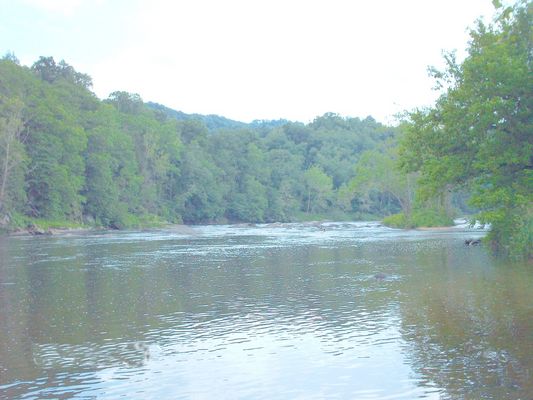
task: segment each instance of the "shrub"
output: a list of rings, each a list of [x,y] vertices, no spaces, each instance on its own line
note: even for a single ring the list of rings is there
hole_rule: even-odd
[[[413,211],[409,218],[403,213],[396,214],[385,217],[382,221],[384,225],[395,228],[401,228],[405,229],[421,227],[432,227],[453,226],[453,219],[450,217],[443,211],[432,209],[419,209]]]

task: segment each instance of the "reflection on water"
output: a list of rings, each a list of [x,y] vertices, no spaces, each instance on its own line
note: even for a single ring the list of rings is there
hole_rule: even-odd
[[[231,398],[238,398],[477,399],[521,399],[533,397],[533,271],[530,265],[507,264],[493,258],[481,247],[464,247],[464,238],[481,237],[483,231],[460,228],[431,231],[395,231],[373,223],[331,223],[320,226],[296,224],[245,226],[210,226],[152,232],[107,233],[50,237],[1,238],[0,243],[0,398]]]

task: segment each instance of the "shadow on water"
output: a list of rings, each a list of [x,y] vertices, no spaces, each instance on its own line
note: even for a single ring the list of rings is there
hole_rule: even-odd
[[[533,392],[532,380],[533,362],[533,274],[530,267],[495,260],[481,247],[465,247],[465,238],[484,234],[462,228],[431,232],[390,230],[377,224],[333,223],[317,226],[298,224],[194,227],[192,232],[172,231],[88,234],[68,237],[0,238],[0,397],[17,398],[119,397],[206,398],[394,398],[525,398]]]

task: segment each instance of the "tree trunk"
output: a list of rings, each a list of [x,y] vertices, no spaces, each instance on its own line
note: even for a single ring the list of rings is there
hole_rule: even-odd
[[[6,145],[5,150],[4,161],[2,169],[2,176],[0,186],[0,212],[3,211],[4,204],[5,198],[5,190],[8,177],[9,170],[10,154],[10,142],[11,138],[6,137]],[[10,133],[6,132],[6,136]]]

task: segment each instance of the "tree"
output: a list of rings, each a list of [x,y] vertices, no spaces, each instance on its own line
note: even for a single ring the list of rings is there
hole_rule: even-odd
[[[402,144],[401,161],[405,171],[420,171],[422,195],[434,195],[453,188],[469,188],[473,194],[471,202],[481,210],[476,218],[492,225],[489,238],[495,249],[517,257],[533,257],[533,73],[532,69],[533,37],[531,22],[533,18],[533,5],[531,1],[521,0],[511,7],[503,8],[498,4],[499,13],[493,24],[487,25],[479,21],[476,28],[471,31],[467,58],[460,64],[452,53],[446,56],[447,67],[442,73],[433,69],[432,73],[443,93],[433,108],[410,113],[406,125],[406,134]]]
[[[106,101],[112,104],[116,107],[119,112],[133,114],[138,114],[141,110],[143,106],[143,101],[139,94],[134,94],[123,91],[116,91],[111,93]]]
[[[381,196],[385,195],[393,199],[400,206],[403,213],[406,217],[410,217],[413,206],[416,180],[413,174],[409,174],[402,171],[397,167],[395,148],[393,148],[384,153],[377,151],[367,151],[363,153],[355,166],[355,177],[350,181],[349,188],[361,198],[367,198],[373,195]],[[376,210],[380,213],[386,214],[395,211],[388,206],[386,210],[382,209]]]
[[[77,72],[74,68],[62,60],[58,63],[56,63],[53,57],[45,57],[41,56],[32,66],[32,71],[41,79],[49,83],[53,83],[61,78],[77,85],[79,85],[87,89],[92,87],[92,80],[89,75]]]
[[[22,114],[23,108],[23,103],[17,99],[3,99],[0,103],[0,213],[4,215],[7,214],[13,200],[22,200],[24,197],[24,172],[27,159],[24,147],[24,123]]]
[[[228,212],[230,219],[234,219],[242,221],[263,222],[265,218],[265,214],[268,204],[267,191],[264,185],[252,176],[247,175],[241,185],[241,190],[233,196]]]
[[[178,198],[179,210],[184,222],[191,223],[208,222],[215,221],[224,215],[225,205],[223,200],[225,188],[222,172],[213,162],[211,158],[199,145],[196,141],[193,141],[184,153],[180,163],[179,195]]]
[[[63,61],[57,62],[51,57],[42,57],[29,68],[20,65],[11,53],[0,59],[0,126],[0,199],[4,216],[17,211],[17,223],[24,224],[31,218],[57,219],[62,222],[83,220],[113,227],[135,226],[149,220],[184,221],[190,223],[231,220],[264,221],[291,221],[302,211],[315,212],[331,211],[341,203],[347,212],[356,203],[347,198],[346,184],[353,176],[352,166],[364,150],[374,149],[395,131],[371,119],[348,118],[329,113],[308,124],[279,121],[257,121],[247,124],[215,116],[189,115],[160,106],[145,104],[139,95],[121,91],[113,92],[103,103],[90,91],[91,79]],[[335,191],[342,186],[342,201],[336,202]],[[17,111],[18,98],[23,104],[22,112]]]
[[[83,193],[85,197],[84,214],[93,218],[102,225],[119,228],[127,226],[128,214],[140,210],[140,184],[141,178],[138,172],[133,141],[120,127],[118,112],[108,104],[101,104],[98,110],[91,117],[87,148],[84,155],[85,163],[85,185]]]
[[[333,179],[325,173],[319,166],[313,166],[307,170],[304,175],[304,179],[307,193],[307,201],[306,212],[308,213],[318,208],[325,208],[325,202],[333,193]]]
[[[14,52],[7,51],[9,52],[4,53],[6,54],[2,57],[2,61],[3,60],[9,61],[17,65],[20,65],[20,61],[19,60],[16,56]]]

